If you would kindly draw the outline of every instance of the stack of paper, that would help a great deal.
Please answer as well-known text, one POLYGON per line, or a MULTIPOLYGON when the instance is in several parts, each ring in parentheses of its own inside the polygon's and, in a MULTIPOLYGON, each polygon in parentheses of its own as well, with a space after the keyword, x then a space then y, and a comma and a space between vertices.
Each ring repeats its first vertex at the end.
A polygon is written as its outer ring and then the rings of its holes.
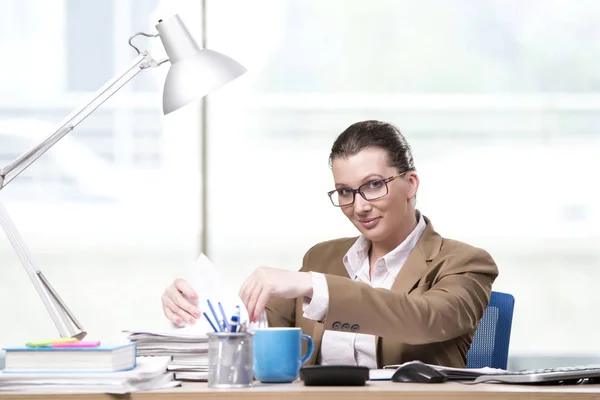
POLYGON ((174 380, 173 373, 167 371, 167 366, 170 361, 169 357, 139 357, 135 368, 127 371, 113 372, 64 372, 48 372, 44 373, 28 372, 19 373, 1 371, 0 376, 0 391, 17 391, 54 393, 58 392, 81 393, 101 393, 122 394, 142 390, 151 390, 178 386, 180 383, 174 380))
MULTIPOLYGON (((449 380, 473 380, 482 375, 495 375, 505 373, 507 372, 505 370, 487 367, 481 368, 459 368, 442 366, 430 364, 425 364, 437 370, 442 372, 447 376, 449 380)), ((384 366, 384 369, 374 369, 370 370, 370 380, 390 380, 398 368, 406 366, 415 363, 421 363, 421 361, 410 361, 402 364, 388 365, 384 366)))
POLYGON ((436 370, 444 372, 450 380, 473 380, 480 376, 485 375, 496 375, 505 373, 508 371, 500 369, 487 367, 479 368, 462 368, 446 367, 442 366, 432 365, 436 370))
POLYGON ((208 380, 208 338, 206 334, 193 333, 183 327, 182 329, 174 329, 162 332, 141 332, 143 331, 130 332, 129 339, 137 343, 138 355, 149 356, 168 356, 170 361, 167 366, 168 371, 175 373, 175 379, 182 380, 208 380))
POLYGON ((135 331, 129 332, 129 340, 136 343, 139 356, 162 356, 191 355, 199 355, 206 354, 208 350, 207 335, 203 334, 190 333, 187 331, 171 330, 169 331, 135 331))
MULTIPOLYGON (((166 328, 157 330, 128 330, 129 340, 136 342, 138 355, 145 356, 169 356, 173 358, 168 366, 168 370, 175 373, 175 379, 188 380, 208 380, 208 338, 207 333, 213 332, 213 328, 205 318, 201 317, 194 324, 181 327, 170 325, 166 328)), ((241 309, 240 321, 248 321, 247 311, 238 296, 237 291, 228 284, 223 275, 203 253, 197 260, 189 267, 182 278, 186 280, 198 295, 198 299, 194 302, 201 312, 205 312, 215 321, 228 320, 236 313, 236 305, 241 309), (208 305, 208 300, 214 305, 212 310, 208 305)))
MULTIPOLYGON (((178 327, 171 325, 161 330, 129 330, 129 339, 137 343, 138 354, 146 356, 171 356, 172 360, 168 366, 169 371, 175 372, 175 378, 183 380, 208 380, 208 338, 207 333, 213 332, 213 328, 205 318, 201 316, 195 324, 178 327)), ((197 260, 189 267, 182 278, 186 280, 198 295, 198 299, 194 302, 201 312, 206 312, 215 322, 224 319, 229 320, 236 311, 236 305, 241 309, 240 321, 248 321, 247 312, 237 294, 236 290, 229 285, 223 275, 203 253, 197 260), (213 310, 208 305, 208 299, 213 304, 213 310)))

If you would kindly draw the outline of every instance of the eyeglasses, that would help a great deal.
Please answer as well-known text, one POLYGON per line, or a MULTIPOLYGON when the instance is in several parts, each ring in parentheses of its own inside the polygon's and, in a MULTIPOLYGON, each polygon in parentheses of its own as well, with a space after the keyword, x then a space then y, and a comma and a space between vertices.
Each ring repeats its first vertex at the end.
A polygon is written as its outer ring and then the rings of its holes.
POLYGON ((378 199, 388 194, 388 188, 387 183, 405 174, 410 171, 405 171, 397 175, 384 179, 370 181, 362 185, 358 189, 346 188, 342 188, 333 190, 327 193, 333 205, 337 207, 342 207, 352 205, 354 202, 356 193, 359 193, 365 200, 369 201, 378 199))

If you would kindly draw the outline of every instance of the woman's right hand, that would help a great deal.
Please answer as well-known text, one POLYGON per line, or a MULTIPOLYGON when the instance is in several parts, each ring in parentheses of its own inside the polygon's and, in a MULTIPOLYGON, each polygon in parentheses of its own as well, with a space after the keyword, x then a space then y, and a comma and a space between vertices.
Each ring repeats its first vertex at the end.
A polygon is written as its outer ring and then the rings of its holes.
POLYGON ((180 325, 184 322, 191 324, 195 323, 196 319, 200 317, 200 311, 193 302, 199 298, 188 282, 182 279, 176 279, 173 283, 166 288, 161 298, 164 315, 174 324, 180 325))

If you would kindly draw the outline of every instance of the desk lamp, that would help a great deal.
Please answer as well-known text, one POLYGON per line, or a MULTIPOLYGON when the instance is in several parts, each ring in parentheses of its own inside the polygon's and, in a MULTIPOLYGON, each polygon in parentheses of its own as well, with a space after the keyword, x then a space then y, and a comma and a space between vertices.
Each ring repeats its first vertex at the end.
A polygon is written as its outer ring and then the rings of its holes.
MULTIPOLYGON (((162 104, 165 115, 203 97, 213 90, 231 81, 246 72, 245 68, 234 60, 220 53, 207 49, 200 49, 177 14, 166 20, 159 20, 154 33, 137 32, 129 38, 129 44, 137 51, 137 56, 128 68, 101 87, 87 104, 71 113, 57 130, 36 146, 23 154, 14 161, 0 170, 0 191, 4 187, 71 131, 140 72, 147 69, 158 67, 167 62, 171 64, 164 84, 162 104), (168 57, 157 61, 147 52, 142 52, 131 43, 136 36, 159 37, 168 57)), ((0 203, 0 225, 6 234, 21 263, 59 332, 61 337, 72 337, 81 339, 87 335, 81 325, 40 270, 35 265, 29 251, 2 203, 0 203)))

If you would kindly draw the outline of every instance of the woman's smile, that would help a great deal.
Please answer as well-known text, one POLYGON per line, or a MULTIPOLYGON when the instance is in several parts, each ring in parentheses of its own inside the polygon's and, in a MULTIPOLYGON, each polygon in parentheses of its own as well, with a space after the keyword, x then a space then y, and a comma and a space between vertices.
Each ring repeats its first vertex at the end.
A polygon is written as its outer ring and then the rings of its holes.
POLYGON ((375 227, 378 223, 381 218, 382 217, 375 217, 371 218, 367 218, 359 219, 359 223, 366 229, 371 229, 375 227))

